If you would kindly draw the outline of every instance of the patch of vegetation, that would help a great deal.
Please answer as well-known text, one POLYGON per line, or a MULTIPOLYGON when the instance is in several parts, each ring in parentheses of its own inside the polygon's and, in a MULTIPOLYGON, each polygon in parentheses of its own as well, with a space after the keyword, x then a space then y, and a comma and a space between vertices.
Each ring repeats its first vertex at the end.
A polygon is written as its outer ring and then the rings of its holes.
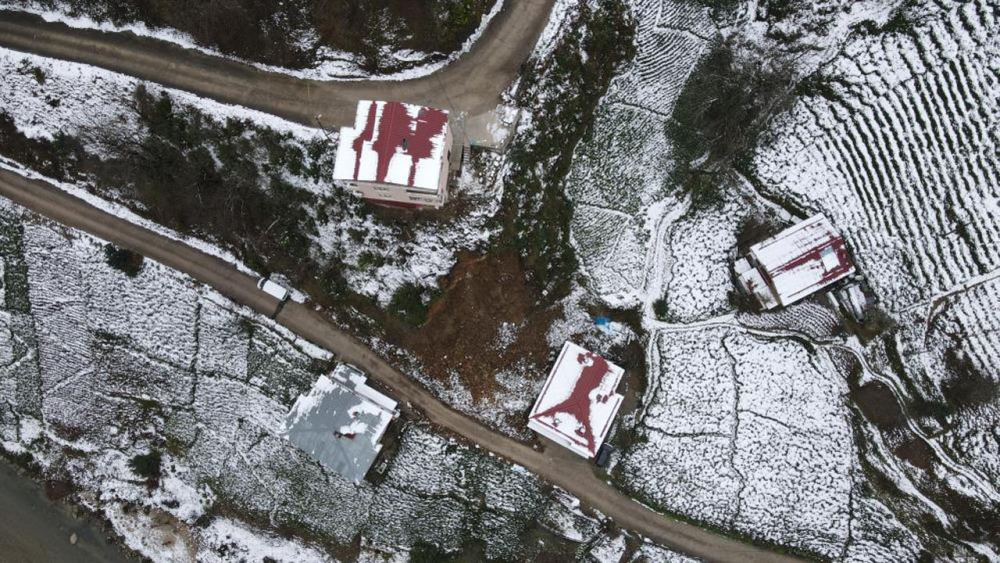
POLYGON ((148 484, 153 488, 157 485, 162 475, 162 454, 156 450, 151 450, 148 454, 138 454, 129 461, 129 466, 135 474, 146 479, 148 484))
POLYGON ((67 13, 122 25, 141 22, 152 28, 171 28, 189 34, 198 44, 247 60, 298 69, 309 68, 321 62, 322 49, 360 54, 365 69, 375 72, 399 63, 385 54, 401 49, 432 53, 449 53, 457 50, 478 26, 483 14, 493 5, 490 0, 287 0, 280 2, 263 2, 255 0, 206 0, 194 2, 179 0, 149 0, 137 2, 124 2, 120 0, 62 0, 67 13))
POLYGON ((764 51, 732 38, 717 41, 689 78, 676 103, 667 131, 674 143, 674 156, 677 162, 675 178, 691 194, 695 207, 710 206, 720 201, 724 176, 727 171, 747 166, 762 133, 775 116, 790 108, 794 99, 795 69, 788 57, 776 50, 764 51))
POLYGON ((144 264, 144 256, 136 252, 107 243, 104 248, 106 261, 112 267, 123 272, 129 277, 133 278, 138 276, 142 269, 144 264))
POLYGON ((669 311, 667 303, 665 298, 661 297, 653 302, 652 306, 654 314, 658 320, 667 320, 669 311))
POLYGON ((558 299, 569 291, 578 263, 569 239, 569 228, 572 210, 564 191, 564 180, 569 170, 576 145, 585 135, 593 119, 597 106, 618 66, 635 56, 635 24, 626 5, 619 0, 601 0, 593 4, 581 3, 579 15, 550 58, 537 62, 526 70, 520 104, 530 107, 538 126, 513 143, 509 159, 510 168, 504 182, 503 212, 498 215, 503 227, 499 242, 502 249, 513 249, 518 252, 533 284, 548 293, 549 299, 558 299))
POLYGON ((46 80, 46 74, 43 69, 33 64, 27 59, 23 59, 18 70, 19 73, 24 74, 30 74, 36 81, 39 85, 43 85, 46 80))
POLYGON ((0 110, 0 153, 45 176, 58 179, 70 179, 73 171, 79 168, 81 163, 86 160, 87 156, 80 141, 74 137, 58 131, 51 140, 42 138, 34 139, 26 137, 17 127, 13 119, 6 111, 0 110))
POLYGON ((446 563, 457 560, 457 556, 450 554, 435 544, 422 540, 418 540, 411 548, 409 554, 409 563, 446 563))
POLYGON ((967 354, 956 347, 952 347, 945 352, 945 363, 950 376, 943 382, 941 390, 948 403, 962 409, 967 409, 979 406, 991 404, 1000 396, 1000 381, 977 368, 967 354))
MULTIPOLYGON (((23 235, 23 225, 18 221, 12 218, 6 213, 1 213, 0 218, 0 257, 3 261, 3 271, 2 286, 4 297, 4 308, 11 312, 24 313, 31 313, 31 308, 29 296, 28 271, 24 256, 23 235)), ((4 146, 0 144, 0 152, 4 146)))
POLYGON ((430 303, 438 292, 409 282, 400 286, 392 296, 388 309, 390 313, 398 317, 408 324, 415 327, 421 325, 426 321, 430 303))

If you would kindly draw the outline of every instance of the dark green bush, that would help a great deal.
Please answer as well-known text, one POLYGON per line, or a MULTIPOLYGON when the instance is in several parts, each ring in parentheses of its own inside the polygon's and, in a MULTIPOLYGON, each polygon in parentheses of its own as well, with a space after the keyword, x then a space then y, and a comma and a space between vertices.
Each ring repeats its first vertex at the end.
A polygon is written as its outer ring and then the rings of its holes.
POLYGON ((136 277, 141 271, 144 263, 144 259, 143 255, 127 249, 118 247, 108 242, 104 248, 106 260, 110 266, 123 272, 129 277, 136 277))
POLYGON ((157 483, 161 477, 162 467, 162 455, 158 450, 153 450, 148 453, 137 455, 129 461, 129 465, 135 474, 146 479, 151 483, 157 483))

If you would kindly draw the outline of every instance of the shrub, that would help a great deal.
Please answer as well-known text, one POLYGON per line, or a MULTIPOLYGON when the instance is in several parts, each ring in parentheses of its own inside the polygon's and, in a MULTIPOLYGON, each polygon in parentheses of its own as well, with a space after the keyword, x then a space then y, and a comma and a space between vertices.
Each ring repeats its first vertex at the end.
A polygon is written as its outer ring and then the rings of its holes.
POLYGON ((398 317, 408 324, 415 326, 422 325, 426 320, 430 301, 433 297, 433 292, 413 283, 405 283, 396 290, 389 304, 389 312, 398 317))
POLYGON ((162 464, 162 454, 156 450, 151 450, 150 453, 137 455, 129 461, 129 466, 135 474, 146 479, 151 484, 158 483, 161 476, 162 464))
POLYGON ((141 272, 144 262, 144 257, 140 254, 130 250, 118 247, 108 242, 104 248, 107 263, 112 267, 121 271, 129 277, 135 278, 141 272))
POLYGON ((668 315, 668 307, 665 298, 661 297, 653 302, 653 306, 652 304, 654 314, 658 320, 666 320, 668 315))

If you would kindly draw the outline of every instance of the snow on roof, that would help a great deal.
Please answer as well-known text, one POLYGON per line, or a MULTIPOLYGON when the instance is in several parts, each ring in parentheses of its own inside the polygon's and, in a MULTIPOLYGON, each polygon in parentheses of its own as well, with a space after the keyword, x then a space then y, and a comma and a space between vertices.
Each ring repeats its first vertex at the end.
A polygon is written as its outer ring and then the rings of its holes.
POLYGON ((341 128, 333 179, 393 184, 437 192, 446 152, 445 142, 449 113, 443 110, 396 102, 361 100, 358 104, 355 126, 341 128))
POLYGON ((845 241, 823 214, 817 214, 750 248, 750 253, 760 266, 761 274, 769 280, 780 303, 787 306, 832 283, 853 273, 855 268, 846 248, 845 241))
POLYGON ((606 437, 612 422, 624 398, 615 391, 625 370, 571 342, 566 342, 529 416, 529 428, 586 458, 594 457, 606 437))
POLYGON ((341 363, 330 376, 320 376, 309 393, 299 396, 285 420, 285 434, 286 438, 329 470, 335 472, 356 483, 360 483, 381 449, 380 440, 395 415, 396 402, 367 386, 363 374, 355 368, 341 363))

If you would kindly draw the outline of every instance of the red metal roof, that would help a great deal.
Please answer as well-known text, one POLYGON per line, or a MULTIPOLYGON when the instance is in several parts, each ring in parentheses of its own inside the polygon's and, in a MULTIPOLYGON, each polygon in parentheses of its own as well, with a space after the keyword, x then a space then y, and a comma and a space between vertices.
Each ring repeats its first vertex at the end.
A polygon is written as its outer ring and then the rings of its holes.
POLYGON ((439 109, 415 106, 409 108, 418 108, 413 116, 407 106, 399 102, 374 102, 369 104, 365 122, 358 127, 359 133, 352 143, 352 148, 355 154, 353 179, 358 180, 361 169, 364 143, 370 143, 378 158, 375 182, 386 182, 391 159, 399 153, 412 157, 406 185, 413 188, 417 170, 417 163, 423 159, 430 158, 435 147, 435 138, 443 133, 448 120, 448 113, 439 109), (377 112, 381 106, 381 116, 377 112))

